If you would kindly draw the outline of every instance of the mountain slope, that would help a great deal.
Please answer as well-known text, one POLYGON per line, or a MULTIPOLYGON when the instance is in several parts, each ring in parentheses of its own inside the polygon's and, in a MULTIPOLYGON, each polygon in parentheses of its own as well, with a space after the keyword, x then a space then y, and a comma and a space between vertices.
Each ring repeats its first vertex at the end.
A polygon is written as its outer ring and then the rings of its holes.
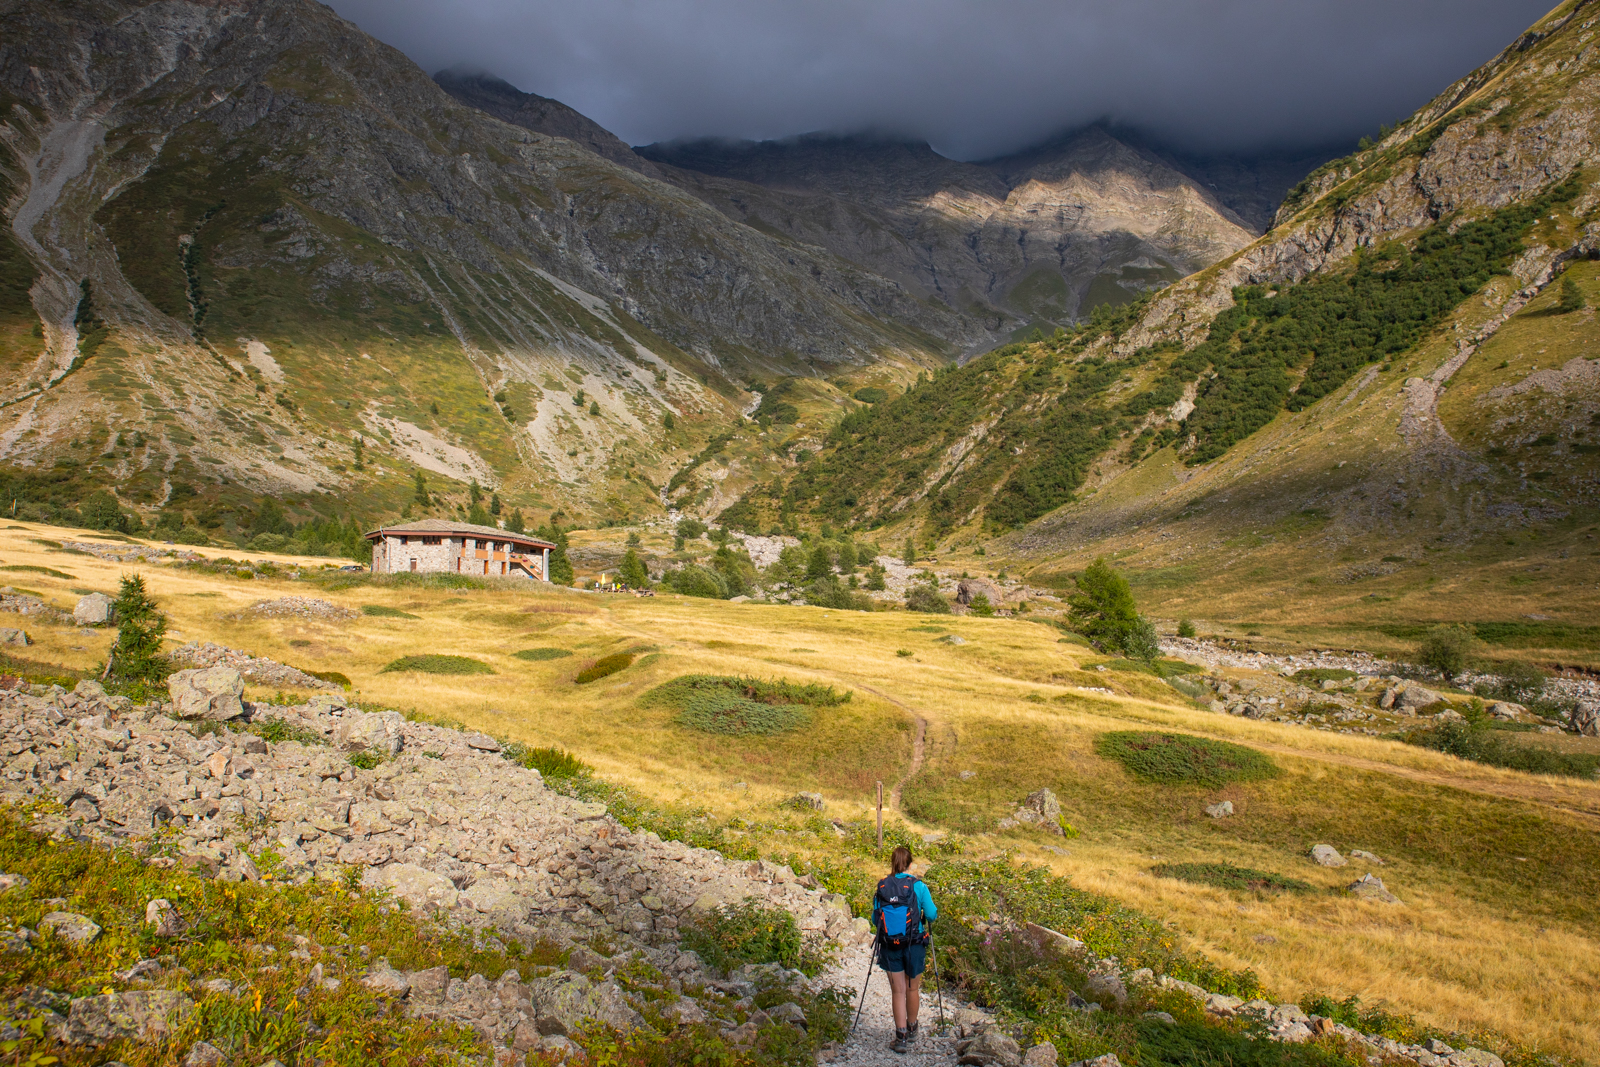
MULTIPOLYGON (((1546 287, 1566 270, 1583 289, 1592 268, 1567 265, 1600 252, 1597 175, 1586 168, 1600 127, 1600 54, 1590 44, 1597 6, 1588 0, 1564 5, 1489 64, 1454 86, 1377 146, 1314 173, 1280 213, 1277 228, 1228 259, 1062 339, 1008 348, 921 382, 905 396, 847 418, 824 453, 782 486, 750 494, 729 517, 756 524, 778 518, 911 527, 952 547, 1023 526, 996 546, 1043 575, 1104 547, 1149 542, 1151 527, 1172 526, 1173 540, 1146 546, 1161 559, 1219 559, 1239 529, 1307 522, 1326 546, 1427 540, 1462 548, 1485 545, 1485 529, 1593 521, 1597 464, 1584 436, 1600 413, 1600 395, 1585 389, 1589 364, 1574 364, 1591 319, 1558 317, 1546 287), (1537 335, 1560 324, 1568 357, 1555 377, 1529 359, 1487 363, 1507 322, 1537 335), (1481 393, 1469 415, 1446 402, 1457 374, 1481 393), (1180 531, 1196 514, 1208 514, 1205 553, 1180 531)), ((1293 566, 1315 573, 1338 555, 1293 556, 1293 566)))
POLYGON ((976 165, 943 158, 925 144, 870 136, 809 135, 773 143, 697 141, 645 146, 639 154, 674 169, 668 176, 741 222, 823 247, 940 301, 990 316, 986 323, 998 334, 1017 321, 1049 325, 1071 322, 1099 304, 1118 305, 1243 248, 1253 234, 1209 192, 1153 155, 1130 147, 1096 126, 1038 150, 976 165))
POLYGON ((258 0, 230 5, 77 0, 9 3, 0 15, 0 153, 10 234, 0 253, 6 295, 0 303, 0 459, 27 470, 71 469, 80 483, 115 485, 125 504, 158 505, 267 492, 366 508, 407 498, 413 468, 444 478, 458 495, 469 478, 505 488, 525 505, 605 518, 661 507, 657 486, 747 401, 731 374, 925 365, 984 336, 980 325, 835 257, 742 227, 688 194, 566 138, 536 134, 457 103, 404 57, 308 0, 258 0))

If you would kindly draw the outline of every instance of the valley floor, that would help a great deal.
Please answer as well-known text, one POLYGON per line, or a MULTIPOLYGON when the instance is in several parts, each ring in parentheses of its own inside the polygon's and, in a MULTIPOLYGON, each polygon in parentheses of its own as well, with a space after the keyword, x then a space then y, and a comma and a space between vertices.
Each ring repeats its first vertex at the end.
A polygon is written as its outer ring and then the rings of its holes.
MULTIPOLYGON (((414 711, 531 744, 562 746, 648 799, 729 822, 770 854, 801 857, 826 845, 818 829, 783 806, 800 790, 822 794, 829 820, 845 826, 868 819, 876 782, 900 802, 888 815, 917 833, 948 835, 979 857, 1007 850, 1175 925, 1190 945, 1229 967, 1254 969, 1275 998, 1352 994, 1454 1029, 1486 1027, 1553 1051, 1587 1057, 1600 1038, 1600 782, 1526 775, 1468 763, 1393 741, 1201 711, 1151 675, 1092 670, 1105 659, 1037 622, 749 605, 665 596, 642 599, 518 585, 455 589, 323 572, 329 561, 276 559, 273 567, 106 560, 55 546, 92 535, 14 524, 0 532, 3 579, 67 611, 84 591, 114 592, 119 573, 141 572, 172 621, 173 642, 212 641, 303 669, 347 675, 354 699, 370 710, 414 711), (780 678, 850 689, 849 703, 817 711, 809 727, 763 738, 695 733, 638 698, 654 686, 690 672, 780 678), (1172 730, 1241 743, 1273 754, 1281 776, 1214 789, 1141 784, 1094 750, 1098 735, 1117 729, 1172 730), (1193 886, 1152 874, 1157 862, 1228 862, 1305 880, 1313 893, 1275 896, 1193 886), (1366 850, 1384 861, 1371 867, 1404 903, 1393 907, 1360 901, 1342 890, 1368 867, 1319 868, 1306 857, 1313 844, 1366 850), (1076 840, 995 826, 1039 787, 1056 792, 1076 840), (458 676, 383 669, 404 655, 470 656, 493 673, 458 676), (251 606, 289 596, 311 597, 345 611, 262 614, 251 606), (621 652, 636 657, 625 670, 580 686, 574 676, 601 656, 621 652), (1234 818, 1207 819, 1204 806, 1230 799, 1234 818), (538 647, 572 654, 539 660, 515 655, 538 647)), ((28 629, 34 646, 8 649, 14 659, 92 669, 102 663, 112 634, 12 615, 0 621, 28 629)))

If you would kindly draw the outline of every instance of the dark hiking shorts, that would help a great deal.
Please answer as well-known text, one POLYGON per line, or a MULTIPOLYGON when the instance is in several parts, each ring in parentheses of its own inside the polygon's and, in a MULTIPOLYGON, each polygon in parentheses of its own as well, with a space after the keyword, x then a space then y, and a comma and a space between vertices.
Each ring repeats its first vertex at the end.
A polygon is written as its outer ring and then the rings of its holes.
POLYGON ((899 948, 880 946, 878 958, 879 964, 884 971, 894 973, 904 972, 908 979, 916 978, 924 972, 926 964, 926 945, 909 945, 899 948))

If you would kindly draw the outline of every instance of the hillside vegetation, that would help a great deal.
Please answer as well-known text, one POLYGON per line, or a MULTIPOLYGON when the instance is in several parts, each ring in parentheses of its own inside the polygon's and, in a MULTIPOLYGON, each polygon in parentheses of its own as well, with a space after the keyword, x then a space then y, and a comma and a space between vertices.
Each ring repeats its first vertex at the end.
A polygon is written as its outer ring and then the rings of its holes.
MULTIPOLYGON (((282 559, 278 576, 210 567, 134 565, 171 617, 172 642, 208 639, 307 669, 343 671, 362 705, 451 719, 530 746, 573 752, 634 798, 637 809, 720 842, 832 871, 837 833, 869 832, 874 783, 884 781, 892 823, 912 836, 940 831, 972 857, 1010 850, 1072 880, 1073 885, 1178 924, 1186 949, 1234 971, 1251 970, 1275 997, 1354 995, 1451 1030, 1486 1026, 1575 1055, 1596 1042, 1593 965, 1600 784, 1490 768, 1400 742, 1201 712, 1158 678, 1119 666, 1029 620, 946 617, 934 633, 913 615, 719 603, 685 597, 611 597, 514 584, 459 587, 303 570, 291 581, 282 559), (1122 731, 1179 735, 1238 745, 1267 757, 1279 773, 1216 784, 1144 780, 1101 754, 1102 737, 1122 731), (808 701, 806 720, 780 733, 708 733, 679 719, 684 704, 645 696, 688 675, 752 680, 722 690, 752 702, 786 692, 808 701), (1199 886, 1152 873, 1151 864, 1227 864, 1311 885, 1312 892, 1275 895, 1199 886), (1360 902, 1341 891, 1356 874, 1313 865, 1305 854, 1316 843, 1375 852, 1400 908, 1360 902), (1053 790, 1077 839, 997 823, 1038 787, 1053 790), (413 615, 262 615, 246 608, 285 595, 309 596, 355 613, 374 603, 413 615), (396 658, 419 655, 465 656, 492 667, 494 675, 454 676, 382 670, 396 658), (576 674, 599 656, 635 653, 631 665, 593 684, 573 685, 576 674), (825 797, 824 817, 788 805, 803 790, 825 797), (571 650, 574 657, 530 660, 516 654, 533 646, 571 650), (1203 805, 1231 799, 1234 818, 1207 819, 1203 805), (813 689, 762 689, 775 681, 813 689), (826 689, 850 700, 827 704, 826 689)), ((0 529, 0 554, 8 563, 64 570, 72 579, 29 573, 33 590, 69 607, 77 589, 112 589, 125 566, 40 545, 58 530, 0 529)), ((35 642, 12 659, 95 672, 110 638, 29 621, 35 642)), ((844 892, 865 893, 864 873, 838 882, 844 892)), ((1238 763, 1223 747, 1218 767, 1238 763)))

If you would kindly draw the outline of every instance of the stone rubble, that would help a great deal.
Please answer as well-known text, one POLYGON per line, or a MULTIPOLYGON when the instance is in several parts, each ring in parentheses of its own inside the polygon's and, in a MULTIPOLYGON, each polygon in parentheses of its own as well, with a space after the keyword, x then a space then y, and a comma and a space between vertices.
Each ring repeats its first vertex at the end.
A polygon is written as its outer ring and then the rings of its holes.
POLYGON ((246 609, 243 614, 255 617, 278 618, 300 618, 318 620, 347 620, 359 617, 358 612, 319 598, 290 595, 257 603, 246 609))
POLYGON ((339 686, 282 663, 266 658, 254 656, 248 652, 207 642, 191 642, 169 653, 169 659, 180 666, 203 667, 224 666, 238 671, 246 681, 269 686, 289 686, 303 688, 338 690, 339 686))
MULTIPOLYGON (((801 929, 848 948, 871 940, 866 923, 853 917, 843 897, 808 887, 782 864, 731 861, 714 852, 625 829, 601 806, 546 790, 538 772, 505 760, 494 740, 344 705, 342 694, 320 694, 299 707, 245 706, 235 725, 281 720, 300 739, 271 743, 250 732, 196 734, 197 723, 169 717, 180 701, 135 706, 87 680, 70 692, 55 686, 0 692, 0 801, 54 798, 68 811, 36 819, 40 832, 126 844, 166 826, 181 853, 232 881, 261 878, 249 852, 272 846, 292 879, 337 878, 351 866, 361 869, 363 885, 387 889, 410 906, 509 942, 574 944, 602 933, 621 949, 609 959, 592 953, 584 974, 449 979, 443 968, 403 975, 375 960, 361 980, 403 1001, 413 1015, 448 1018, 476 1028, 498 1046, 557 1048, 582 1017, 627 1027, 638 1024, 638 1009, 608 973, 632 959, 645 959, 680 984, 724 983, 716 1011, 730 1032, 753 1024, 742 1002, 763 975, 791 985, 804 980, 797 972, 752 973, 720 980, 676 945, 680 924, 719 905, 756 897, 793 912, 801 929), (388 759, 369 770, 352 765, 349 754, 374 751, 388 759)), ((74 999, 63 1027, 73 1042, 98 1043, 118 1034, 147 1034, 155 1025, 151 991, 74 999)), ((183 917, 171 901, 153 900, 144 918, 157 937, 181 934, 183 917)), ((93 938, 100 930, 82 916, 52 912, 44 921, 61 936, 93 938)), ((707 1017, 706 1005, 687 1000, 673 1010, 685 1020, 707 1017)), ((217 679, 229 693, 242 683, 237 672, 212 667, 217 679)), ((1 948, 26 951, 28 936, 19 932, 1 948)), ((185 998, 161 1002, 163 1011, 181 1010, 185 998)), ((178 697, 193 686, 174 677, 178 697)))

